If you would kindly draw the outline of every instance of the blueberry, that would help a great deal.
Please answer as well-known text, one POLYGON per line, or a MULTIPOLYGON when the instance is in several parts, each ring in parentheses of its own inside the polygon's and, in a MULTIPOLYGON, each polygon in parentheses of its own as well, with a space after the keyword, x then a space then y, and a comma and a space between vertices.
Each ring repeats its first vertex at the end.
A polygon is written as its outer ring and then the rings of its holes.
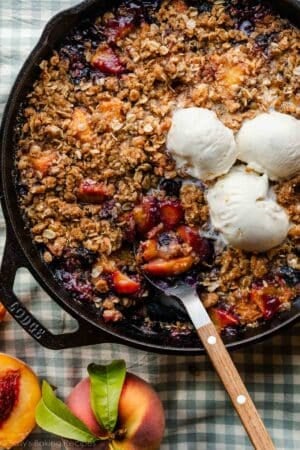
POLYGON ((174 196, 179 197, 180 191, 182 184, 183 183, 179 180, 174 180, 164 179, 160 182, 159 187, 160 189, 165 191, 167 196, 174 196))
POLYGON ((84 301, 88 301, 92 300, 93 296, 93 289, 91 284, 88 280, 83 274, 75 273, 70 273, 64 269, 60 269, 55 272, 56 278, 61 281, 65 289, 73 295, 78 299, 84 301))
POLYGON ((105 202, 103 204, 100 212, 99 215, 101 219, 116 219, 118 215, 118 213, 115 206, 116 201, 112 199, 105 202))
POLYGON ((244 22, 250 22, 254 28, 256 22, 261 20, 272 11, 272 6, 270 2, 261 2, 261 0, 237 0, 235 1, 227 1, 225 5, 230 15, 235 21, 237 24, 241 24, 244 22))
POLYGON ((65 250, 62 260, 61 266, 63 266, 66 271, 72 273, 79 269, 84 270, 90 268, 97 258, 97 253, 83 247, 73 248, 69 248, 65 250))
POLYGON ((272 32, 274 33, 267 33, 259 34, 255 39, 255 41, 256 47, 261 49, 264 51, 265 51, 272 41, 276 35, 276 33, 272 32))
POLYGON ((97 253, 84 247, 78 247, 76 251, 76 253, 81 264, 83 268, 88 268, 96 261, 97 257, 97 253))
POLYGON ((20 196, 24 196, 28 194, 28 187, 25 185, 21 183, 20 182, 17 186, 17 190, 20 196))
POLYGON ((159 246, 163 247, 167 247, 173 242, 175 238, 174 233, 167 232, 163 232, 163 233, 159 235, 158 240, 159 246))
POLYGON ((222 331, 222 336, 230 339, 231 338, 235 338, 239 335, 240 331, 240 328, 236 326, 237 327, 232 326, 228 326, 223 330, 222 331))
POLYGON ((188 0, 187 3, 190 6, 197 8, 200 13, 205 12, 210 12, 213 6, 211 2, 200 0, 188 0))
POLYGON ((64 58, 68 59, 70 63, 69 67, 71 80, 72 80, 74 84, 79 84, 83 79, 88 80, 92 79, 93 72, 91 69, 90 65, 87 61, 85 55, 86 43, 90 42, 93 48, 97 48, 100 42, 103 41, 104 37, 102 30, 97 28, 88 21, 85 21, 81 26, 76 28, 71 35, 66 38, 60 50, 60 55, 64 58))
POLYGON ((279 274, 283 277, 287 284, 291 285, 295 285, 299 283, 300 283, 300 270, 294 269, 292 267, 286 266, 284 266, 279 269, 279 274))
POLYGON ((252 34, 250 33, 254 30, 254 26, 253 23, 248 20, 245 20, 241 22, 238 27, 240 31, 244 32, 247 35, 252 34))
POLYGON ((132 15, 134 19, 135 24, 138 25, 143 22, 152 23, 154 19, 153 15, 159 8, 163 0, 125 0, 123 4, 122 3, 117 11, 120 14, 130 16, 128 15, 132 15))

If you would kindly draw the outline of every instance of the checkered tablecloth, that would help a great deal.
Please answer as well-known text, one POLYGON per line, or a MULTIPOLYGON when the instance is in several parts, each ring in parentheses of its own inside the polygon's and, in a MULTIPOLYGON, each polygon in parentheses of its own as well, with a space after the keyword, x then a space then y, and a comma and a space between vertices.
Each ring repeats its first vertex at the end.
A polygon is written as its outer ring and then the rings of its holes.
MULTIPOLYGON (((57 386, 59 395, 64 398, 76 382, 86 374, 86 366, 93 361, 105 363, 115 358, 125 358, 129 370, 151 382, 158 392, 165 406, 167 427, 161 450, 239 450, 252 448, 224 390, 206 357, 185 357, 161 356, 131 349, 124 346, 108 344, 62 351, 53 351, 42 348, 9 316, 0 326, 0 351, 9 353, 23 359, 32 366, 41 379, 46 379, 53 385, 57 386)), ((284 450, 300 450, 300 326, 296 326, 286 332, 264 343, 233 354, 233 358, 278 448, 284 450)), ((0 112, 1 116, 11 86, 25 58, 37 40, 46 21, 55 13, 75 4, 78 0, 0 0, 0 112)), ((18 271, 15 286, 16 293, 48 328, 57 333, 65 332, 74 326, 72 320, 44 293, 26 270, 18 271)), ((63 448, 61 441, 37 429, 20 448, 52 450, 63 448)), ((5 225, 1 215, 0 222, 0 243, 3 250, 5 236, 5 225)))

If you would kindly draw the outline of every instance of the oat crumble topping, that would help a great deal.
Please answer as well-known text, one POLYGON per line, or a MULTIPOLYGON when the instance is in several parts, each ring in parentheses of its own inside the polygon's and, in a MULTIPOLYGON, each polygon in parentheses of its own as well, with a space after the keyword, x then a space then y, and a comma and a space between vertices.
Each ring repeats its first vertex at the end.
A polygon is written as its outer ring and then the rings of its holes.
MULTIPOLYGON (((130 243, 135 237, 133 211, 151 191, 161 201, 178 198, 184 211, 184 224, 208 232, 209 214, 203 183, 188 179, 182 180, 165 148, 166 138, 174 108, 196 106, 214 110, 223 123, 237 133, 243 121, 272 108, 300 119, 299 63, 300 31, 273 12, 268 3, 255 1, 200 1, 166 0, 152 8, 141 7, 142 2, 123 2, 119 8, 77 28, 51 57, 40 64, 41 73, 27 97, 27 105, 21 113, 23 122, 19 129, 16 161, 20 202, 35 243, 41 247, 44 260, 54 271, 60 282, 79 300, 94 304, 105 321, 121 321, 127 313, 140 315, 149 329, 155 321, 147 309, 148 288, 138 271, 130 243)), ((288 307, 299 290, 300 176, 274 185, 278 202, 288 211, 292 224, 288 238, 281 246, 263 254, 255 255, 231 248, 217 249, 213 263, 200 270, 199 290, 202 299, 220 328, 252 325, 288 307)), ((192 328, 186 320, 169 321, 162 317, 158 320, 172 335, 190 333, 192 328)))

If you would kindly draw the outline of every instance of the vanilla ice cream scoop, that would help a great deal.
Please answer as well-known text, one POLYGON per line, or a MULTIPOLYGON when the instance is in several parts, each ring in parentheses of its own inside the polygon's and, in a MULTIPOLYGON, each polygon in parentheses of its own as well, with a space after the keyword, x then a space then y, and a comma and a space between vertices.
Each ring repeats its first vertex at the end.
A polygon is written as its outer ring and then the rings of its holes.
POLYGON ((260 114, 252 120, 245 121, 236 137, 238 152, 238 159, 247 163, 250 167, 259 172, 267 174, 270 179, 275 180, 290 178, 300 171, 300 121, 290 115, 274 112, 260 114))
POLYGON ((209 204, 211 220, 213 227, 221 232, 227 244, 233 247, 252 252, 263 252, 281 244, 286 237, 289 229, 289 219, 287 214, 283 208, 275 201, 274 196, 269 189, 269 184, 267 176, 247 171, 245 166, 235 166, 228 174, 218 180, 213 186, 208 189, 207 199, 209 204))
POLYGON ((228 172, 234 163, 237 157, 237 148, 232 130, 228 128, 219 120, 214 112, 207 109, 195 107, 176 109, 173 115, 172 124, 167 137, 167 149, 175 159, 177 168, 184 168, 187 174, 202 180, 210 180, 228 172))

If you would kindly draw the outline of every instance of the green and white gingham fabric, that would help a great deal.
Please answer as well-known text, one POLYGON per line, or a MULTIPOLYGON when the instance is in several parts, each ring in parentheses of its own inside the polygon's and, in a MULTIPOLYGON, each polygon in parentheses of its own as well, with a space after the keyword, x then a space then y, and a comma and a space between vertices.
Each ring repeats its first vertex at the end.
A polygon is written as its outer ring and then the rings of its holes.
MULTIPOLYGON (((62 351, 53 351, 42 348, 9 316, 0 326, 0 350, 25 360, 37 373, 41 379, 46 379, 58 388, 58 394, 64 399, 78 380, 86 374, 86 366, 93 361, 105 363, 115 358, 124 358, 130 371, 147 379, 157 390, 164 404, 167 426, 161 450, 246 450, 252 448, 225 392, 206 357, 185 357, 163 356, 130 349, 124 346, 107 344, 62 351)), ((278 450, 300 450, 300 325, 262 344, 234 353, 233 358, 274 440, 278 450)), ((11 86, 22 64, 30 50, 37 41, 46 22, 57 12, 76 4, 76 0, 0 0, 0 112, 1 116, 11 86)), ((41 321, 54 332, 61 333, 68 330, 74 325, 68 316, 51 301, 41 290, 27 271, 19 270, 14 290, 41 321)), ((60 440, 37 429, 19 449, 25 448, 41 450, 63 449, 63 445, 60 440)), ((5 236, 5 225, 1 215, 0 230, 0 243, 3 250, 5 236)))

